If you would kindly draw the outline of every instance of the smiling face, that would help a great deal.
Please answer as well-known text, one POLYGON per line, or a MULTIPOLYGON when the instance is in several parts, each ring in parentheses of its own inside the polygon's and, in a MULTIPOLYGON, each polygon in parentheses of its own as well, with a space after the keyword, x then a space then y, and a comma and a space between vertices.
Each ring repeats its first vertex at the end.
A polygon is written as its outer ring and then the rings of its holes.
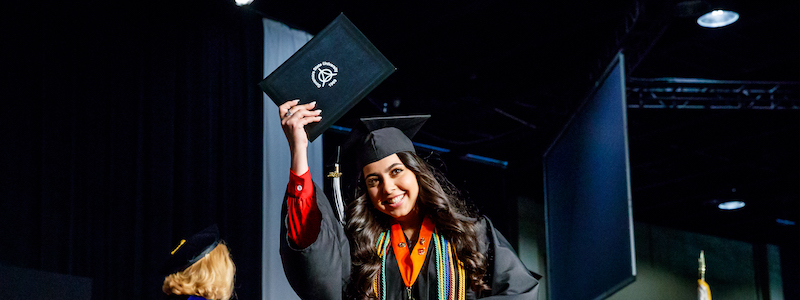
POLYGON ((375 208, 384 213, 401 222, 409 218, 417 218, 417 212, 415 209, 417 198, 419 194, 419 185, 415 174, 405 166, 396 154, 391 155, 375 162, 369 164, 363 167, 363 172, 368 195, 375 208))

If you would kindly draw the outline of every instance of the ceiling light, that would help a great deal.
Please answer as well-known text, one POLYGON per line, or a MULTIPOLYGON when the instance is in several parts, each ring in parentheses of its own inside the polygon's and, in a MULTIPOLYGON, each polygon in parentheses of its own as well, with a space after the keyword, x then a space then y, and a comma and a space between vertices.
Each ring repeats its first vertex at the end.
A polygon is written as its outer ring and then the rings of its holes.
POLYGON ((236 5, 241 6, 252 4, 253 0, 235 0, 236 4, 236 5))
POLYGON ((734 210, 742 208, 745 206, 745 202, 738 200, 731 200, 733 201, 728 201, 720 203, 718 206, 719 209, 724 210, 734 210))
POLYGON ((726 10, 714 10, 703 15, 698 18, 697 22, 700 26, 708 28, 716 28, 725 26, 731 24, 735 22, 739 19, 739 14, 735 12, 726 10))

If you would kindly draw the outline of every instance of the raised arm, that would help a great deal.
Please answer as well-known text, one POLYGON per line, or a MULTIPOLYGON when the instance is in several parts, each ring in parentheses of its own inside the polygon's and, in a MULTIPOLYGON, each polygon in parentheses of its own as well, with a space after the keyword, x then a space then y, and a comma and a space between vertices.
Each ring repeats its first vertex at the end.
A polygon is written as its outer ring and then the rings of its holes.
POLYGON ((287 218, 286 222, 288 238, 299 248, 305 248, 315 241, 320 229, 321 215, 314 198, 314 188, 309 170, 307 155, 308 138, 303 126, 321 120, 320 110, 312 110, 316 103, 299 104, 299 100, 291 100, 279 106, 282 127, 290 147, 291 155, 290 179, 287 188, 287 218))
POLYGON ((282 127, 288 141, 291 153, 291 170, 299 175, 304 173, 309 170, 308 163, 307 153, 308 139, 307 134, 304 128, 307 124, 320 121, 322 117, 320 116, 321 110, 312 110, 315 106, 315 102, 304 104, 299 104, 299 99, 286 102, 279 106, 279 111, 282 127))
POLYGON ((285 202, 281 212, 282 218, 280 249, 282 263, 287 280, 301 299, 328 300, 341 300, 344 288, 347 284, 350 274, 349 244, 341 225, 336 219, 328 200, 317 185, 312 182, 308 166, 307 152, 308 140, 304 126, 321 119, 319 110, 314 110, 314 103, 302 104, 295 100, 287 102, 279 107, 282 126, 291 150, 291 171, 285 202))

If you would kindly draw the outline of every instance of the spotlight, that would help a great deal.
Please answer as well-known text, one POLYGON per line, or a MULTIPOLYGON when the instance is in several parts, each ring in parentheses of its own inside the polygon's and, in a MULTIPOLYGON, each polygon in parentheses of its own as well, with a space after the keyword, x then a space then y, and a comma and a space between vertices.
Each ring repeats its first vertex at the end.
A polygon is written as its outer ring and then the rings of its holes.
POLYGON ((734 210, 742 208, 746 205, 744 201, 736 200, 731 200, 733 201, 728 201, 720 203, 718 206, 719 209, 724 210, 734 210))
POLYGON ((252 0, 235 0, 236 5, 241 6, 248 5, 252 3, 254 1, 252 0))
POLYGON ((735 12, 731 11, 718 9, 707 13, 701 16, 697 20, 697 22, 700 26, 708 28, 717 28, 729 25, 735 22, 739 19, 739 14, 735 12))

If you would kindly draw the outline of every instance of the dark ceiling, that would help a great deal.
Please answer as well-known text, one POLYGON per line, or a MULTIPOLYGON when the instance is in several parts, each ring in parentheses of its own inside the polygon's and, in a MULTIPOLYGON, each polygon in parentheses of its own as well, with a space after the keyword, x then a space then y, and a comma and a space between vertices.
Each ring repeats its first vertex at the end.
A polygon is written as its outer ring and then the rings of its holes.
POLYGON ((250 7, 270 18, 314 35, 342 11, 398 69, 340 122, 346 125, 357 116, 380 115, 385 104, 388 114, 429 113, 433 116, 416 140, 460 153, 470 153, 509 162, 509 170, 538 166, 542 155, 617 52, 624 53, 628 83, 628 118, 634 217, 638 221, 758 243, 794 244, 800 235, 795 222, 800 221, 800 194, 798 190, 800 160, 796 143, 800 138, 800 57, 796 40, 800 35, 800 3, 789 1, 736 1, 714 2, 688 1, 491 1, 487 0, 377 4, 342 1, 278 1, 256 0, 250 7), (737 23, 718 29, 700 28, 695 22, 697 13, 708 7, 734 9, 742 16, 737 23), (714 202, 732 198, 747 200, 745 209, 724 212, 717 209, 714 202))

